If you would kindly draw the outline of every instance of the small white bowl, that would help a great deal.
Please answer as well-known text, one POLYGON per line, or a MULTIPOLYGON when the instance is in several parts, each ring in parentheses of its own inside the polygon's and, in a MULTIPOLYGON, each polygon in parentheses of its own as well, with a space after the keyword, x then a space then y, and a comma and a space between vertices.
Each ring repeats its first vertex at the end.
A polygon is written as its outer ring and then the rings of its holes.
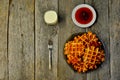
POLYGON ((96 19, 96 13, 94 9, 94 8, 87 4, 81 4, 77 6, 73 9, 72 14, 72 19, 74 23, 78 26, 82 28, 86 28, 89 27, 94 24, 94 23, 96 19), (83 8, 84 7, 89 8, 93 14, 93 19, 87 24, 80 24, 75 18, 75 14, 78 9, 83 8))

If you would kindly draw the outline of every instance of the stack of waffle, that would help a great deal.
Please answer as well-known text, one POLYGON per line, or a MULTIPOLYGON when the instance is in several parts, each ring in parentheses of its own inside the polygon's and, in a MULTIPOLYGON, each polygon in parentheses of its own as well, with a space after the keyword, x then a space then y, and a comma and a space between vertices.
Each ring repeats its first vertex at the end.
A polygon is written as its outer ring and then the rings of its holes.
POLYGON ((70 63, 76 71, 81 72, 85 72, 89 70, 96 69, 97 67, 97 65, 101 64, 101 61, 102 63, 105 59, 105 56, 104 51, 101 47, 102 45, 100 41, 99 43, 98 37, 97 39, 96 35, 91 32, 89 32, 82 34, 80 37, 80 35, 73 37, 75 38, 71 41, 69 41, 65 44, 64 53, 67 57, 67 61, 69 65, 70 63))

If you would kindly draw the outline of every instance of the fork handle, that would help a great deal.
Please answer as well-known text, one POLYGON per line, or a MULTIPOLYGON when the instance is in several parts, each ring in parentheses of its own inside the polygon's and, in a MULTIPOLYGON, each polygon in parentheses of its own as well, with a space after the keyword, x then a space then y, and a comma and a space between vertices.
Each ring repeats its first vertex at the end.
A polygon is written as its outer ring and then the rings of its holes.
POLYGON ((52 50, 49 50, 49 70, 53 69, 52 68, 52 50))

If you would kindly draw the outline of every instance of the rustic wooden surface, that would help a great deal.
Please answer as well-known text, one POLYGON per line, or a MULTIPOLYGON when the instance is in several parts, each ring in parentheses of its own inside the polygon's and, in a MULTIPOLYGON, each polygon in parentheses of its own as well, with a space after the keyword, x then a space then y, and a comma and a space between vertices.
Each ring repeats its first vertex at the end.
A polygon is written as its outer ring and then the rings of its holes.
POLYGON ((111 0, 110 3, 110 23, 109 21, 110 25, 110 60, 111 64, 110 62, 111 68, 111 80, 117 79, 115 80, 120 80, 120 76, 119 78, 120 74, 120 66, 119 68, 120 64, 120 60, 119 62, 120 58, 120 52, 119 54, 120 50, 120 47, 119 49, 120 45, 120 36, 119 38, 120 30, 120 14, 119 16, 120 8, 120 1, 118 0, 113 0, 115 1, 111 0))
POLYGON ((38 80, 57 80, 57 74, 58 68, 57 70, 58 54, 58 25, 52 26, 48 26, 48 25, 44 23, 44 18, 43 20, 44 13, 48 10, 56 10, 54 11, 58 12, 58 0, 46 0, 48 1, 42 0, 36 0, 35 5, 35 9, 36 7, 35 12, 35 51, 36 49, 35 53, 36 51, 35 56, 35 79, 38 80), (49 59, 48 48, 48 41, 50 38, 53 42, 53 47, 52 62, 52 70, 49 70, 48 66, 49 62, 48 57, 49 59))
POLYGON ((0 80, 120 80, 120 60, 120 48, 120 40, 119 36, 120 32, 120 1, 118 0, 64 0, 0 0, 0 80), (87 73, 78 73, 73 71, 66 62, 64 58, 63 52, 63 48, 66 41, 72 34, 81 32, 85 32, 87 31, 91 31, 97 34, 97 35, 101 40, 104 44, 105 50, 105 61, 97 70, 91 71, 87 73), (85 29, 80 28, 78 27, 72 22, 71 15, 73 8, 78 5, 85 3, 92 5, 95 9, 96 9, 98 17, 96 22, 92 27, 85 29), (59 17, 59 21, 57 25, 53 26, 49 26, 45 23, 43 17, 46 10, 54 10, 58 13, 59 17), (50 38, 53 42, 52 66, 52 70, 48 70, 48 41, 50 38))
POLYGON ((6 0, 0 0, 0 79, 3 80, 7 80, 8 78, 8 65, 7 67, 8 63, 8 53, 7 55, 8 51, 7 48, 8 50, 8 39, 7 41, 8 33, 8 29, 7 31, 8 27, 8 15, 9 5, 9 1, 8 0, 4 1, 6 0))
POLYGON ((12 2, 10 2, 9 13, 9 26, 8 37, 9 35, 8 40, 8 54, 9 56, 8 55, 9 64, 8 62, 9 72, 9 80, 34 80, 34 56, 35 52, 34 47, 35 43, 34 45, 34 0, 12 0, 12 2))

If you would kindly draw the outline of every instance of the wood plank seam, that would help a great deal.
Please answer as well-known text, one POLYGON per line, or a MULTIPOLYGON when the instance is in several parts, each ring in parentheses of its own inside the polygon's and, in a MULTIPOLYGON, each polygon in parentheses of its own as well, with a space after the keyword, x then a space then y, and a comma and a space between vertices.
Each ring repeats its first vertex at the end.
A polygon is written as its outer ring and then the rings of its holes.
MULTIPOLYGON (((111 1, 109 0, 108 1, 108 22, 109 24, 111 22, 110 17, 111 17, 110 14, 111 5, 111 1)), ((109 47, 111 43, 110 42, 111 42, 110 35, 110 29, 111 27, 109 28, 109 47)), ((110 53, 110 47, 109 50, 109 58, 110 64, 111 62, 111 53, 110 55, 111 51, 110 53)), ((109 65, 110 69, 109 71, 110 75, 110 80, 111 80, 111 75, 112 77, 111 73, 111 63, 110 66, 109 65)), ((112 25, 110 24, 109 25, 110 27, 112 25)))
POLYGON ((36 29, 35 20, 36 22, 35 15, 35 9, 36 11, 35 5, 35 1, 37 0, 34 0, 34 80, 36 80, 36 29))
POLYGON ((9 21, 10 11, 10 7, 12 0, 9 0, 8 13, 8 18, 7 31, 7 71, 8 69, 7 74, 8 78, 7 79, 9 80, 9 21))

